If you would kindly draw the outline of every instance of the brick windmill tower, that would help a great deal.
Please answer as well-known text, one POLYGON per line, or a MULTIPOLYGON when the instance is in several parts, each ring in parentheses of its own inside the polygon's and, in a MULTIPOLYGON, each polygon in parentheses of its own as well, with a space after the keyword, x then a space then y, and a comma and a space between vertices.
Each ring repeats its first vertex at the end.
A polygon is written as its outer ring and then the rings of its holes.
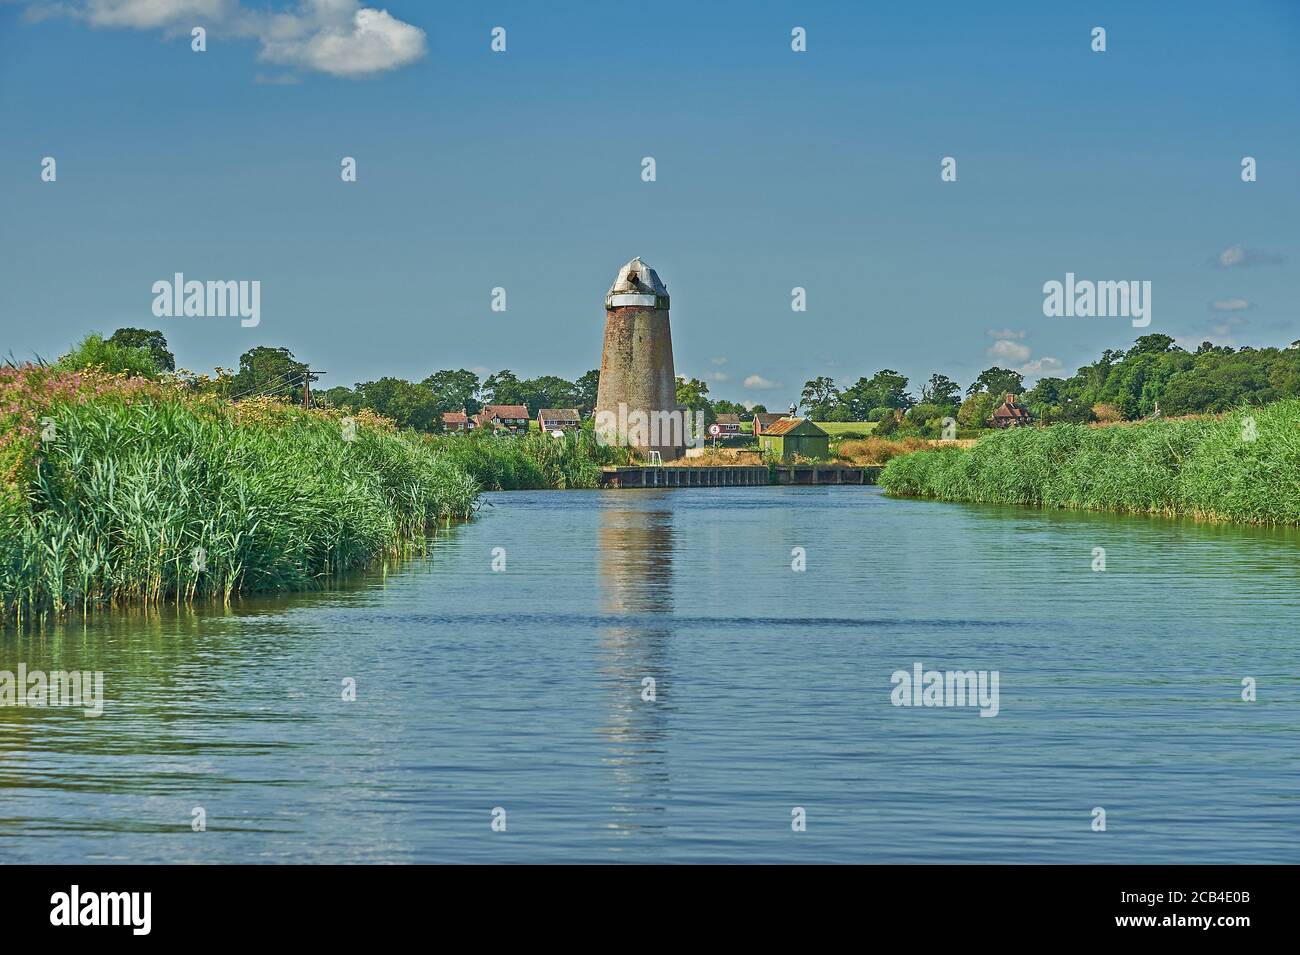
POLYGON ((676 399, 676 385, 669 319, 669 293, 657 273, 637 256, 621 268, 605 299, 606 317, 596 410, 598 421, 618 420, 629 444, 645 452, 658 450, 665 461, 682 456, 684 423, 676 430, 668 430, 667 422, 684 418, 676 399), (634 415, 638 412, 652 422, 664 422, 665 428, 639 432, 634 415))

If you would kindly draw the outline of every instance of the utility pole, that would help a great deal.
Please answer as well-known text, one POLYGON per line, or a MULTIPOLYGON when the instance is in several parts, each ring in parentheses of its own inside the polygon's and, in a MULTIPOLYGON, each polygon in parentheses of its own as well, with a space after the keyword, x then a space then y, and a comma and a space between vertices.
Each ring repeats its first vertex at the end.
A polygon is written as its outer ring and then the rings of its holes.
POLYGON ((303 406, 306 410, 311 407, 311 396, 310 385, 312 381, 327 373, 322 371, 313 372, 309 367, 304 374, 303 406))

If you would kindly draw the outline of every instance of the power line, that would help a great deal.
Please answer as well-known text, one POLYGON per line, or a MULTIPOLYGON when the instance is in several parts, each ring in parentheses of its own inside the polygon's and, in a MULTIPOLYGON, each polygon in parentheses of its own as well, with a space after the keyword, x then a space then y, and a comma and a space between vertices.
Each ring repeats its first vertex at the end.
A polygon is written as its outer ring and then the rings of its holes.
POLYGON ((304 380, 300 377, 295 379, 290 380, 271 390, 259 393, 256 397, 270 397, 302 384, 304 380))
POLYGON ((269 388, 277 387, 285 382, 290 376, 295 374, 293 371, 282 373, 269 381, 246 390, 237 395, 232 396, 231 400, 236 400, 245 397, 263 392, 269 388))

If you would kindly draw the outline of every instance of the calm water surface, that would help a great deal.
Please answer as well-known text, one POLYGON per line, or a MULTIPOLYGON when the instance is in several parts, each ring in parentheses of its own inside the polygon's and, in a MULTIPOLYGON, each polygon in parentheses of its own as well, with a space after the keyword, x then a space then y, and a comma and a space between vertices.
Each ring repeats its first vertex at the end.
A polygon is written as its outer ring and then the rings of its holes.
POLYGON ((0 862, 555 862, 562 861, 1105 862, 1300 862, 1300 533, 1149 519, 891 500, 865 488, 729 488, 622 492, 523 492, 489 495, 478 520, 439 536, 428 557, 356 579, 346 590, 243 603, 227 612, 110 616, 43 635, 0 635, 0 668, 104 670, 108 704, 98 720, 74 710, 0 707, 0 862), (891 706, 891 673, 920 661, 928 668, 1000 671, 1000 712, 891 706), (1241 701, 1242 678, 1258 681, 1258 702, 1241 701), (1106 808, 1107 832, 1090 831, 1094 806, 1106 808), (791 831, 793 806, 807 810, 807 832, 791 831), (507 832, 491 831, 493 807, 507 810, 507 832), (807 571, 791 571, 793 547, 806 548, 807 571), (191 811, 204 807, 208 831, 191 831, 191 811), (341 700, 343 678, 356 679, 357 702, 341 700), (1107 571, 1093 572, 1093 547, 1106 548, 1107 571), (641 701, 643 678, 656 680, 657 701, 641 701), (506 571, 491 571, 496 547, 505 549, 506 571))

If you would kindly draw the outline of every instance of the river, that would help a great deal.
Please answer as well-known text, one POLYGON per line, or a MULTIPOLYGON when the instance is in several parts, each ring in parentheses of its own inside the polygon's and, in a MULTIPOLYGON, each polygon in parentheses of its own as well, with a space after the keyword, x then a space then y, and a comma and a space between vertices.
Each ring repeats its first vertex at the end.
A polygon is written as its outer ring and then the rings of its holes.
POLYGON ((425 557, 359 576, 333 591, 243 601, 229 610, 130 612, 74 620, 44 635, 0 635, 0 670, 103 670, 106 705, 97 719, 70 707, 0 706, 0 862, 1300 862, 1300 532, 1135 517, 891 500, 872 487, 766 488, 491 493, 476 520, 440 534, 425 557), (971 706, 894 706, 891 674, 923 669, 998 672, 997 716, 971 706), (1248 677, 1258 698, 1241 699, 1248 677))

